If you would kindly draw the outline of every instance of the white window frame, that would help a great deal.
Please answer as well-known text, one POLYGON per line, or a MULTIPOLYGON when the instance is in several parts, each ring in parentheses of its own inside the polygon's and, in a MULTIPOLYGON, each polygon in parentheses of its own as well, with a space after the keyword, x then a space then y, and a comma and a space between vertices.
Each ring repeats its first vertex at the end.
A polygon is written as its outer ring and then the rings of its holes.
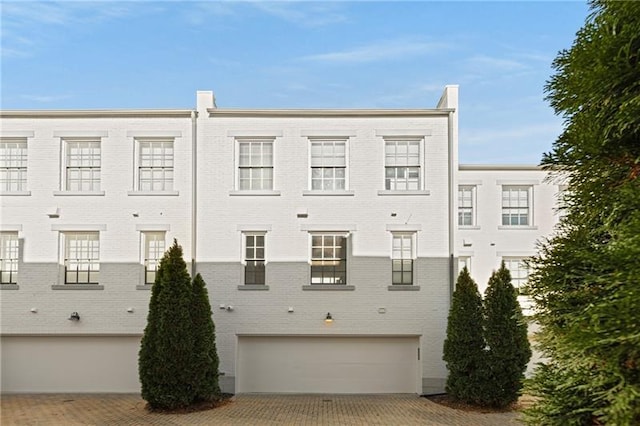
POLYGON ((384 137, 383 154, 384 173, 383 174, 384 190, 398 192, 417 191, 421 191, 425 188, 424 177, 425 173, 424 154, 424 137, 384 137), (393 157, 387 155, 387 147, 394 143, 397 152, 398 143, 406 143, 407 147, 406 164, 400 164, 404 162, 398 160, 403 157, 394 156, 396 164, 390 164, 389 159, 393 157), (409 181, 408 172, 410 168, 417 169, 418 175, 416 180, 417 184, 417 188, 408 188, 409 181), (406 176, 404 180, 408 187, 403 189, 398 189, 398 183, 402 182, 398 177, 398 169, 404 169, 406 176), (417 161, 410 161, 409 148, 414 143, 418 148, 417 161), (394 177, 390 177, 389 185, 387 181, 388 170, 395 169, 394 177))
POLYGON ((309 245, 310 251, 309 255, 310 271, 310 275, 309 284, 313 286, 316 285, 335 285, 340 286, 348 284, 348 254, 350 242, 349 241, 349 234, 344 232, 309 232, 309 245), (344 238, 344 250, 343 257, 335 257, 335 248, 338 247, 334 239, 333 245, 325 245, 325 237, 334 238, 344 238), (330 262, 337 262, 338 268, 337 270, 334 265, 333 273, 325 277, 324 273, 321 274, 320 281, 315 280, 314 274, 314 270, 320 266, 332 266, 330 262), (320 237, 322 239, 321 245, 314 245, 314 239, 320 237), (333 256, 327 256, 329 248, 333 248, 333 256), (343 279, 339 275, 344 270, 343 279), (344 263, 344 268, 340 267, 340 263, 344 263), (316 255, 320 253, 320 256, 316 255))
POLYGON ((415 285, 415 279, 416 237, 416 232, 392 232, 391 243, 392 276, 391 285, 415 285), (410 268, 410 279, 406 280, 406 269, 407 261, 410 268), (396 280, 397 274, 400 274, 400 279, 396 280), (398 261, 400 261, 400 268, 398 271, 398 261), (407 243, 409 246, 407 251, 407 243))
POLYGON ((27 161, 28 149, 27 138, 17 137, 2 137, 0 140, 0 193, 25 192, 27 187, 27 169, 28 165, 27 161))
POLYGON ((19 271, 19 239, 18 232, 0 232, 0 285, 14 285, 18 284, 17 280, 19 271))
POLYGON ((465 266, 466 266, 470 274, 471 274, 472 270, 471 268, 472 262, 472 256, 468 255, 460 255, 462 256, 458 256, 458 274, 463 270, 465 266))
POLYGON ((267 241, 266 232, 246 231, 248 232, 242 232, 242 263, 244 268, 243 275, 243 285, 266 285, 266 275, 267 253, 267 241), (257 282, 258 280, 254 279, 253 282, 247 282, 247 275, 250 262, 262 262, 262 282, 257 282), (253 238, 254 242, 253 246, 249 246, 248 238, 253 238), (262 237, 262 246, 258 245, 257 238, 262 237), (253 247, 253 254, 249 257, 248 252, 251 247, 253 247), (259 256, 259 249, 262 248, 262 256, 259 256))
POLYGON ((308 187, 310 191, 319 192, 340 192, 349 190, 349 172, 348 168, 349 160, 349 149, 348 138, 314 137, 309 137, 309 176, 308 187), (320 155, 320 158, 314 156, 314 146, 320 145, 322 153, 326 152, 323 147, 332 145, 335 153, 335 145, 343 145, 343 157, 320 155), (320 188, 314 188, 314 181, 318 179, 318 176, 314 176, 316 169, 320 171, 322 176, 319 176, 321 184, 327 181, 332 182, 331 188, 326 188, 322 184, 320 188), (344 184, 342 188, 337 187, 336 183, 341 179, 335 175, 338 170, 342 170, 344 175, 342 178, 344 184), (333 176, 325 178, 325 171, 333 170, 333 176), (342 158, 343 162, 339 162, 340 158, 342 158))
POLYGON ((68 138, 64 137, 62 141, 63 148, 62 153, 61 190, 69 192, 101 192, 101 174, 102 152, 102 144, 100 138, 68 138), (88 144, 90 149, 88 163, 84 160, 88 160, 85 155, 80 155, 80 165, 71 160, 71 148, 77 144, 88 144), (80 181, 81 189, 71 188, 71 173, 72 169, 79 172, 81 175, 88 172, 89 178, 81 178, 76 181, 80 181), (82 185, 86 182, 90 183, 88 189, 82 189, 82 185), (96 154, 92 151, 97 148, 97 154, 96 154), (94 159, 97 155, 97 161, 94 159))
POLYGON ((533 227, 533 185, 519 184, 504 184, 501 188, 501 210, 500 223, 502 227, 518 228, 519 227, 533 227), (524 192, 526 195, 526 206, 519 205, 521 201, 520 194, 524 192), (516 222, 521 222, 522 217, 526 218, 526 223, 521 223, 511 224, 513 216, 519 218, 516 222), (505 198, 505 194, 506 190, 511 195, 514 191, 518 193, 514 200, 512 196, 505 198), (509 200, 509 206, 505 205, 505 200, 509 200), (521 212, 526 209, 526 215, 521 212), (505 218, 508 218, 507 223, 505 223, 505 218), (515 201, 516 206, 512 206, 512 205, 515 201))
POLYGON ((135 148, 136 152, 135 159, 135 191, 142 192, 149 192, 164 193, 174 191, 175 173, 175 137, 135 137, 135 148), (147 144, 158 145, 162 147, 163 152, 161 156, 160 164, 153 164, 153 159, 151 165, 147 166, 142 157, 144 148, 147 144), (150 182, 150 188, 143 187, 143 170, 148 168, 151 173, 151 177, 148 181, 150 182), (167 146, 171 146, 171 155, 164 153, 167 146), (155 179, 153 175, 158 171, 162 177, 155 179), (153 189, 156 183, 160 184, 160 189, 153 189))
POLYGON ((99 284, 100 278, 100 235, 99 231, 61 231, 62 240, 61 263, 64 268, 64 272, 63 281, 65 285, 94 285, 99 284), (73 253, 71 245, 72 241, 87 241, 86 247, 81 247, 79 255, 87 255, 84 257, 71 257, 73 253), (86 272, 87 278, 80 280, 80 273, 84 274, 86 272), (68 279, 73 276, 75 270, 75 280, 68 279), (91 242, 97 243, 92 246, 91 242))
POLYGON ((530 271, 529 270, 524 263, 526 257, 514 256, 503 256, 501 260, 505 263, 505 267, 510 271, 511 277, 511 282, 513 286, 519 294, 528 294, 524 289, 528 281, 530 271))
POLYGON ((150 285, 154 284, 160 261, 163 257, 167 249, 166 238, 166 231, 141 231, 141 238, 142 242, 141 247, 141 263, 144 269, 143 284, 146 285, 150 285))
POLYGON ((458 186, 458 226, 462 228, 469 227, 475 227, 477 223, 476 219, 477 215, 477 185, 465 185, 463 184, 458 186), (463 223, 463 215, 466 212, 470 213, 471 223, 463 223), (470 200, 470 206, 462 202, 470 200), (469 193, 470 197, 464 197, 465 192, 469 193))
POLYGON ((275 187, 275 138, 271 137, 235 137, 235 187, 237 191, 250 192, 273 191, 275 187), (264 162, 264 157, 262 153, 260 156, 260 164, 251 164, 251 154, 249 157, 250 164, 245 164, 241 157, 241 145, 248 144, 251 148, 253 144, 257 145, 260 144, 261 148, 267 145, 271 145, 271 160, 270 164, 264 162), (241 170, 248 170, 250 175, 248 188, 243 188, 241 184, 242 178, 242 174, 241 170), (270 170, 271 174, 270 179, 271 183, 270 187, 265 188, 264 182, 269 180, 262 175, 264 170, 270 170), (255 170, 261 170, 259 179, 254 179, 252 175, 255 170), (260 188, 253 188, 251 183, 255 180, 261 182, 260 188))

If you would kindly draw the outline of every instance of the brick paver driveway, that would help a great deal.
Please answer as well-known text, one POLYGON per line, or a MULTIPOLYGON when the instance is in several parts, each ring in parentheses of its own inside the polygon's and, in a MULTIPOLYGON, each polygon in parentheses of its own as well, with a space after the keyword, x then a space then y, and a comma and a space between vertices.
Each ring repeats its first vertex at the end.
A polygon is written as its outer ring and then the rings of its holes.
POLYGON ((478 425, 494 426, 518 424, 518 413, 484 413, 468 412, 447 408, 415 395, 238 395, 228 404, 213 410, 179 415, 150 413, 145 410, 145 403, 139 395, 121 394, 90 395, 85 394, 49 394, 45 395, 2 395, 0 423, 4 426, 15 425, 214 425, 451 425, 467 426, 478 425))

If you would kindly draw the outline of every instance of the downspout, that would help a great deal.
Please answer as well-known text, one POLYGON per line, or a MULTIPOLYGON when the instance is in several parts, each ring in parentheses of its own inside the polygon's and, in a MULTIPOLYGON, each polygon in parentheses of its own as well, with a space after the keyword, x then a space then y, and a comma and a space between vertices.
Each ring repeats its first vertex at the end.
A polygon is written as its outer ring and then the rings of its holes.
POLYGON ((192 129, 191 128, 192 136, 192 184, 191 203, 192 207, 191 218, 191 264, 192 278, 197 274, 196 265, 196 250, 197 246, 196 242, 197 230, 197 121, 198 113, 194 109, 191 113, 192 129))
POLYGON ((454 160, 453 156, 454 152, 453 145, 453 131, 454 111, 450 111, 448 115, 448 181, 449 187, 448 206, 449 236, 449 286, 450 306, 451 306, 453 297, 454 287, 454 226, 455 226, 453 213, 455 188, 454 175, 454 160))

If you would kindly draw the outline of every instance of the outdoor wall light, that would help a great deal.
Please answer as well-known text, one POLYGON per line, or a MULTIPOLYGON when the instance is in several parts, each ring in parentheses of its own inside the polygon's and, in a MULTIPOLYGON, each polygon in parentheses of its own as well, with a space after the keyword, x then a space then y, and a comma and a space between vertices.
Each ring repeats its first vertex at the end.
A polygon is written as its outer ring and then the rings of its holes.
POLYGON ((134 312, 134 308, 132 307, 128 307, 127 310, 128 313, 132 313, 134 312))
POLYGON ((325 319, 325 323, 327 323, 328 324, 333 322, 333 319, 330 313, 327 313, 325 319))
POLYGON ((30 312, 33 313, 37 313, 38 311, 39 310, 35 307, 34 307, 30 309, 30 312))
POLYGON ((78 321, 80 320, 80 316, 79 316, 78 312, 72 312, 69 318, 67 319, 70 320, 74 321, 78 321))
POLYGON ((234 310, 233 306, 230 305, 226 307, 226 310, 230 312, 234 310))
POLYGON ((289 307, 288 310, 289 313, 293 313, 294 312, 294 308, 293 307, 289 307))

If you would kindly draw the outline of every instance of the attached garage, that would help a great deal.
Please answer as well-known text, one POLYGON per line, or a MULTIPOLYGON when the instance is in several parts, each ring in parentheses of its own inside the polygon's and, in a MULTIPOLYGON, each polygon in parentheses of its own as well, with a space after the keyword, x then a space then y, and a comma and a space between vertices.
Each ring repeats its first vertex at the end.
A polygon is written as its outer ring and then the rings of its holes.
POLYGON ((140 392, 137 367, 140 336, 2 336, 1 341, 1 392, 18 393, 89 392, 140 392))
POLYGON ((245 393, 421 393, 421 375, 419 359, 419 337, 415 336, 362 336, 239 336, 236 375, 236 392, 245 393))

